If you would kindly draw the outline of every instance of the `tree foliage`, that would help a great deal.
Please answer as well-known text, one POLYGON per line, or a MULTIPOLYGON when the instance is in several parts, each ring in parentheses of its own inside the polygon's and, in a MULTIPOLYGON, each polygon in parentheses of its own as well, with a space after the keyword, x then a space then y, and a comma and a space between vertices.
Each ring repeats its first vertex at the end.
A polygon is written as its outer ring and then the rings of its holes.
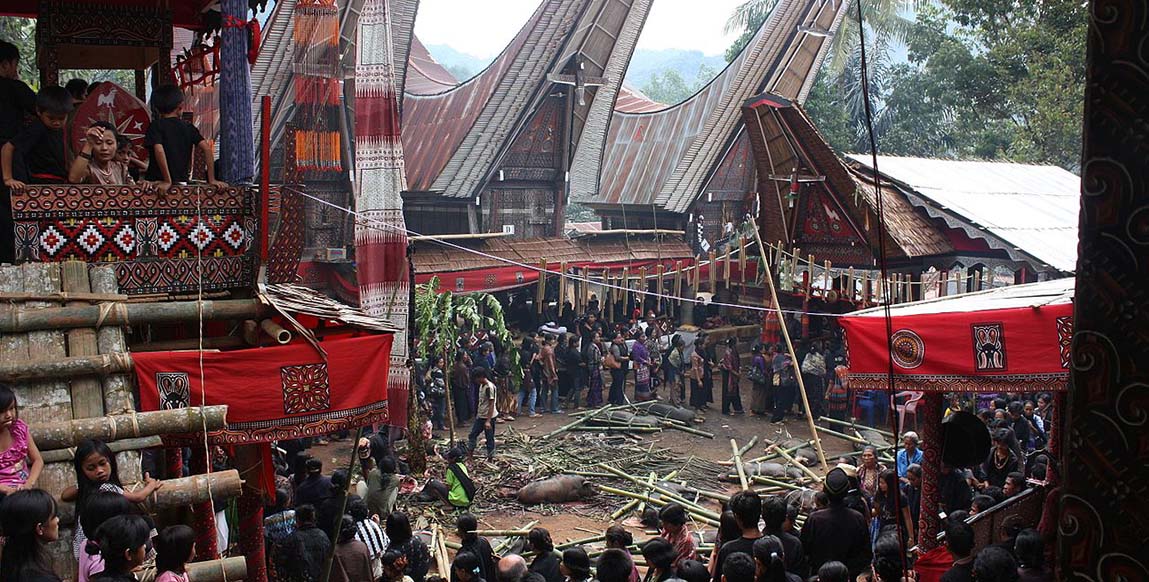
POLYGON ((657 102, 672 105, 686 100, 714 78, 717 72, 712 66, 702 62, 699 67, 693 80, 687 82, 677 70, 668 69, 652 74, 649 80, 641 89, 648 97, 657 102))
MULTIPOLYGON (((35 30, 35 20, 29 18, 0 16, 0 39, 13 43, 20 50, 19 78, 27 83, 34 89, 38 89, 39 73, 36 63, 35 30)), ((73 78, 82 78, 90 83, 98 81, 111 81, 129 90, 133 90, 135 81, 134 72, 129 70, 85 70, 61 70, 58 75, 62 84, 73 78)))

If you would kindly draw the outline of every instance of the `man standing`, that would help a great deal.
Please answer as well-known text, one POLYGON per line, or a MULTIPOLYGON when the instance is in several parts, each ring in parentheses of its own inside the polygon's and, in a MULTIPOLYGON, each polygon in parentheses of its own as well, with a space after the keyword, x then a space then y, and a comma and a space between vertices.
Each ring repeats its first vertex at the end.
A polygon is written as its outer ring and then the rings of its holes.
POLYGON ((468 450, 473 452, 477 444, 477 438, 480 433, 484 433, 488 459, 493 459, 495 451, 495 428, 498 412, 496 403, 497 393, 497 388, 488 378, 488 369, 477 366, 472 375, 472 379, 478 386, 477 414, 473 425, 468 437, 468 450))
POLYGON ((627 371, 629 367, 629 352, 622 334, 617 332, 613 338, 609 351, 615 363, 611 370, 611 384, 608 396, 608 404, 617 405, 625 404, 625 394, 624 390, 627 371))
POLYGON ((742 531, 741 538, 727 541, 720 548, 716 559, 713 577, 713 582, 722 582, 723 570, 723 565, 728 557, 735 553, 743 553, 747 555, 752 555, 754 542, 762 535, 758 527, 761 515, 762 505, 761 499, 758 493, 752 490, 744 490, 732 495, 727 508, 734 514, 735 520, 742 531))
POLYGON ((559 396, 557 383, 558 375, 555 347, 555 341, 552 336, 547 335, 543 340, 542 347, 540 351, 539 358, 542 365, 542 387, 540 391, 537 406, 544 410, 548 410, 547 402, 549 397, 549 412, 555 414, 560 413, 559 407, 559 396))
POLYGON ((794 363, 784 346, 778 343, 772 365, 773 378, 772 382, 776 389, 774 401, 774 412, 771 422, 776 423, 783 422, 785 416, 792 408, 796 394, 797 387, 794 363))
POLYGON ((804 580, 808 577, 808 567, 802 544, 798 537, 786 530, 788 507, 784 498, 780 496, 769 496, 763 502, 762 514, 764 525, 763 534, 777 536, 783 544, 786 570, 804 580))
POLYGON ((826 475, 823 487, 830 504, 826 509, 816 511, 811 514, 802 528, 800 538, 803 547, 808 553, 810 570, 816 572, 825 562, 836 561, 844 563, 850 571, 850 579, 854 579, 869 568, 871 557, 871 547, 869 531, 866 520, 862 515, 846 506, 844 501, 850 487, 849 477, 841 468, 834 468, 826 475))

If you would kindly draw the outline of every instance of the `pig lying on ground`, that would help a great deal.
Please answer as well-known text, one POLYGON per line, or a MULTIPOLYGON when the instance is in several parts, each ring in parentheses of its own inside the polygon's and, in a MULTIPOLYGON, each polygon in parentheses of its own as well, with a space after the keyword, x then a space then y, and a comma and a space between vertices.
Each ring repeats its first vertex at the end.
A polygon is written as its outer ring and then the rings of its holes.
POLYGON ((611 410, 599 414, 587 421, 586 425, 597 426, 617 426, 620 424, 629 424, 633 426, 654 427, 659 426, 658 420, 650 416, 638 416, 629 412, 620 410, 611 410), (604 422, 607 420, 613 421, 610 423, 604 422))
POLYGON ((557 475, 549 478, 529 483, 520 489, 517 494, 517 500, 525 505, 532 505, 542 503, 561 503, 582 500, 595 494, 595 488, 581 476, 573 475, 557 475))
POLYGON ((643 406, 651 415, 662 418, 667 418, 688 423, 692 423, 695 418, 695 414, 693 410, 675 406, 662 402, 653 402, 643 406))
POLYGON ((806 441, 799 439, 787 439, 779 445, 780 448, 788 450, 796 446, 801 447, 789 454, 805 466, 812 466, 818 462, 817 454, 814 448, 806 441))
MULTIPOLYGON (((874 430, 866 428, 859 428, 858 431, 862 438, 872 445, 880 449, 891 445, 886 436, 874 430)), ((855 449, 862 450, 865 445, 855 444, 855 449)))

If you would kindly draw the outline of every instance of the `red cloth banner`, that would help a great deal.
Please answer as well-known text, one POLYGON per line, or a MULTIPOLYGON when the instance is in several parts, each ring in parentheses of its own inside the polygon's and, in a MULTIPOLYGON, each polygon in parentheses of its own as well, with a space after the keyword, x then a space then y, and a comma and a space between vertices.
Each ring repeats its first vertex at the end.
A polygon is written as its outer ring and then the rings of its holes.
MULTIPOLYGON (((896 316, 892 318, 892 336, 895 390, 978 392, 1029 392, 1067 390, 1069 375, 1073 304, 1066 303, 1034 307, 896 316)), ((846 332, 851 387, 855 389, 888 389, 889 346, 884 317, 856 316, 840 319, 846 332)))
POLYGON ((327 353, 326 359, 309 344, 303 342, 274 347, 203 353, 203 383, 200 372, 200 354, 194 351, 133 353, 133 361, 140 392, 141 410, 150 411, 207 405, 228 405, 227 428, 209 435, 216 444, 240 444, 314 436, 389 420, 387 385, 393 334, 378 334, 368 336, 325 340, 320 344, 327 353))

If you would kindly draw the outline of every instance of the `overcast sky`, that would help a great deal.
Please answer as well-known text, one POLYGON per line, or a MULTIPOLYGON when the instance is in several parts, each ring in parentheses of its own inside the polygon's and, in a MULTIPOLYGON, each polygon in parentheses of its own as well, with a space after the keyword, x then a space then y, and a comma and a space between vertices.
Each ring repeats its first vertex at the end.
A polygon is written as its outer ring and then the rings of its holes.
MULTIPOLYGON (((415 32, 425 44, 446 44, 459 51, 490 59, 499 53, 524 24, 541 0, 420 0, 415 32)), ((743 0, 654 0, 637 48, 654 49, 680 48, 701 50, 705 55, 721 55, 737 35, 722 32, 727 18, 743 0)))

